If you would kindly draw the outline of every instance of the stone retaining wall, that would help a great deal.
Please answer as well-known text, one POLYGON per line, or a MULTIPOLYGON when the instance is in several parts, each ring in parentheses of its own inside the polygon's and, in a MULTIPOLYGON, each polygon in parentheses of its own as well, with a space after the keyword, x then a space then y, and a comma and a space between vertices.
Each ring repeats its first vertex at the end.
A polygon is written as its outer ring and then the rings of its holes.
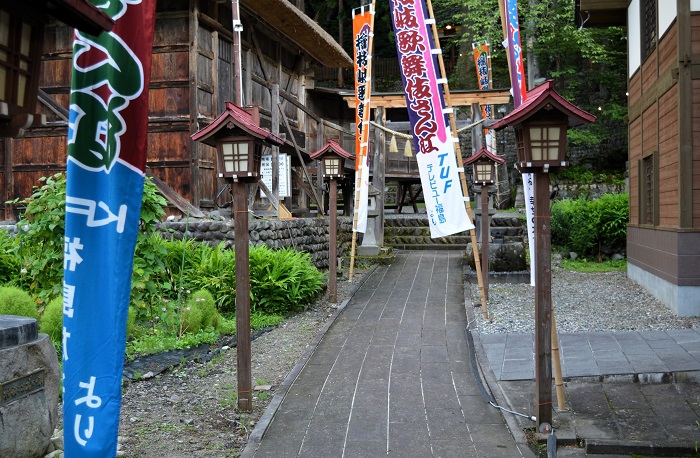
MULTIPOLYGON (((329 218, 298 218, 291 220, 261 219, 249 220, 249 242, 251 246, 257 246, 265 244, 273 248, 292 248, 298 251, 305 251, 309 253, 314 264, 318 268, 327 268, 329 264, 329 218)), ((171 237, 179 240, 185 238, 191 239, 215 245, 223 242, 226 248, 232 248, 234 244, 234 224, 232 220, 182 220, 178 221, 167 221, 161 224, 162 234, 165 238, 171 237)), ((349 254, 351 248, 352 232, 352 220, 347 217, 337 217, 337 256, 341 258, 349 254)))

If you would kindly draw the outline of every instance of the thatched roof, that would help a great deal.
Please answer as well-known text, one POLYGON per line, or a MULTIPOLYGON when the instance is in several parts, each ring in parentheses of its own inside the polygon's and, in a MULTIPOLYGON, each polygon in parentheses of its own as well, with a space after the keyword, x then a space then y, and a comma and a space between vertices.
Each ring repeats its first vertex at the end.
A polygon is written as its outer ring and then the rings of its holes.
POLYGON ((332 68, 352 66, 352 59, 332 37, 316 23, 287 0, 241 0, 241 6, 254 15, 268 23, 313 58, 317 60, 323 66, 332 68))

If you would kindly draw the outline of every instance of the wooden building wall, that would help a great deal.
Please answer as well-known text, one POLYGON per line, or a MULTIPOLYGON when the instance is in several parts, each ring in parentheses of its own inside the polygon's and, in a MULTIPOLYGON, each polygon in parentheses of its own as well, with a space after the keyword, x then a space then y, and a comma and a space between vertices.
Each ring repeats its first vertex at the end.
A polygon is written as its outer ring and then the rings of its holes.
MULTIPOLYGON (((230 3, 213 0, 158 0, 151 72, 147 164, 148 170, 196 207, 206 210, 214 210, 216 196, 225 183, 216 180, 214 148, 191 141, 190 135, 206 125, 223 111, 225 101, 234 101, 233 58, 230 3)), ((46 28, 40 87, 47 95, 50 107, 43 103, 38 104, 39 111, 47 116, 47 126, 29 129, 22 138, 0 140, 0 183, 3 201, 30 196, 40 177, 65 170, 67 148, 66 143, 71 69, 73 30, 59 22, 46 28)), ((261 125, 276 133, 294 137, 298 146, 305 152, 312 152, 321 145, 314 139, 307 149, 309 123, 299 106, 306 102, 305 73, 310 63, 303 51, 285 43, 279 34, 242 10, 242 18, 245 24, 242 47, 243 87, 243 105, 259 104, 261 114, 261 125), (283 110, 293 133, 289 135, 281 119, 279 126, 272 126, 273 113, 279 100, 273 102, 269 86, 274 83, 279 85, 283 110)), ((14 218, 14 210, 6 205, 4 219, 14 218)), ((288 140, 287 152, 294 152, 288 140)), ((301 164, 294 154, 295 165, 301 164)))
MULTIPOLYGON (((693 213, 692 226, 695 229, 700 229, 700 147, 694 147, 692 160, 693 164, 692 176, 693 189, 692 196, 693 204, 692 215, 693 213)), ((700 80, 692 80, 692 94, 693 92, 692 103, 693 107, 692 114, 692 141, 693 145, 700 145, 700 80)), ((700 45, 700 38, 697 43, 700 45)))
MULTIPOLYGON (((694 78, 692 82, 692 143, 694 146, 692 150, 692 184, 693 182, 692 197, 693 204, 692 211, 692 227, 695 229, 700 229, 700 79, 694 78)), ((700 56, 700 14, 691 14, 691 51, 693 56, 700 56)))
POLYGON ((629 102, 630 110, 629 133, 630 203, 630 223, 634 225, 649 226, 641 219, 640 197, 641 180, 639 166, 641 160, 653 154, 658 154, 656 193, 655 197, 656 203, 653 226, 668 228, 679 228, 679 208, 678 175, 679 171, 678 104, 678 93, 677 76, 674 80, 674 66, 677 67, 677 23, 674 23, 669 30, 663 35, 655 48, 629 82, 629 102))

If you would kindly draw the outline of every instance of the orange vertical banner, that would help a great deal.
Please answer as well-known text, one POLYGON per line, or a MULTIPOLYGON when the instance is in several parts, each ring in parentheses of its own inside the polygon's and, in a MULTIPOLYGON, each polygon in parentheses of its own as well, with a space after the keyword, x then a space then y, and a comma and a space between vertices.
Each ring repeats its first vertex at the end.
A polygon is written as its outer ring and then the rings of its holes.
POLYGON ((353 34, 356 118, 355 141, 356 165, 355 205, 353 223, 353 232, 365 232, 367 220, 369 177, 369 157, 368 153, 369 131, 370 98, 371 86, 371 50, 374 13, 373 9, 369 7, 361 7, 353 10, 353 34))

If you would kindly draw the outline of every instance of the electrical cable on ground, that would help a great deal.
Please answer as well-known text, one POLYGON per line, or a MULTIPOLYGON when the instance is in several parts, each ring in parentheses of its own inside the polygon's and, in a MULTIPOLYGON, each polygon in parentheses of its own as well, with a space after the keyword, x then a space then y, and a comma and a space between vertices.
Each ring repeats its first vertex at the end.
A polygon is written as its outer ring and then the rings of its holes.
POLYGON ((536 421, 536 417, 510 410, 499 405, 491 398, 483 384, 480 376, 474 348, 474 344, 469 327, 470 322, 465 329, 469 351, 469 353, 473 376, 482 395, 486 402, 492 406, 502 411, 519 416, 527 418, 533 421, 536 421))

